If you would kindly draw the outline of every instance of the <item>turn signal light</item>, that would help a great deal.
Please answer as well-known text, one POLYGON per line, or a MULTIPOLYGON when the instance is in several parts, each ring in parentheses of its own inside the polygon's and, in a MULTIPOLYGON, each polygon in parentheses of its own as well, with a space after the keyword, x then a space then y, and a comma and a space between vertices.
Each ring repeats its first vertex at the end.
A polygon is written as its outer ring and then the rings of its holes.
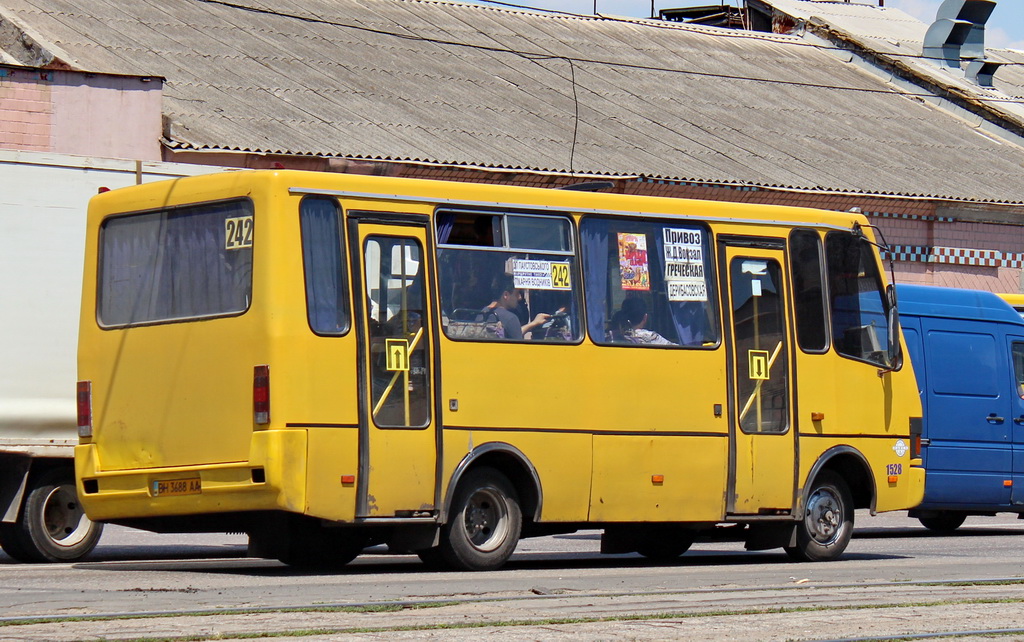
POLYGON ((254 422, 258 425, 264 425, 269 424, 270 420, 269 372, 269 365, 258 365, 254 367, 253 390, 253 400, 254 422))

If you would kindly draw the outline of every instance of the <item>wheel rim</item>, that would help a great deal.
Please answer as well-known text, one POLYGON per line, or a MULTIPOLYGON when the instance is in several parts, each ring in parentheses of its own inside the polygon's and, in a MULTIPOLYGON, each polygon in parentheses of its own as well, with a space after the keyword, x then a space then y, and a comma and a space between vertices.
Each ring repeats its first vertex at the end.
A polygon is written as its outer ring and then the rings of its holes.
POLYGON ((468 540, 473 547, 480 551, 489 552, 498 549, 506 539, 509 527, 508 510, 504 497, 494 489, 488 488, 481 488, 476 490, 468 500, 464 514, 465 529, 468 540))
POLYGON ((837 491, 830 487, 822 487, 815 490, 809 499, 808 506, 805 517, 805 524, 808 534, 817 542, 822 545, 829 545, 834 543, 839 539, 845 520, 845 512, 843 502, 837 491))
POLYGON ((43 526, 47 534, 54 544, 61 547, 72 547, 82 542, 88 536, 92 523, 85 515, 83 508, 79 502, 73 486, 67 485, 61 485, 53 488, 47 496, 43 505, 42 516, 43 526))

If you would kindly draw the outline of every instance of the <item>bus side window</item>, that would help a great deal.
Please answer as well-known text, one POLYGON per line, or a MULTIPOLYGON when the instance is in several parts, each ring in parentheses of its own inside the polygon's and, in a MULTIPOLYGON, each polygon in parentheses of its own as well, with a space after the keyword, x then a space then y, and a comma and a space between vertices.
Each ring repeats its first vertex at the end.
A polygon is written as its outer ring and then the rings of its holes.
POLYGON ((795 310, 795 319, 798 343, 805 352, 823 352, 827 350, 828 343, 822 270, 821 243, 817 231, 799 228, 790 234, 790 258, 795 310))
POLYGON ((566 216, 474 211, 440 211, 435 218, 443 330, 448 338, 458 340, 577 342, 580 338, 578 303, 580 299, 571 220, 566 216))
POLYGON ((335 199, 320 197, 305 197, 300 204, 300 217, 307 312, 310 328, 318 335, 342 335, 348 330, 350 319, 347 300, 343 237, 341 230, 341 210, 335 199))
POLYGON ((581 224, 584 272, 587 291, 587 320, 589 333, 594 343, 670 347, 709 347, 718 345, 719 335, 713 285, 709 232, 701 226, 682 222, 662 222, 586 217, 581 224))

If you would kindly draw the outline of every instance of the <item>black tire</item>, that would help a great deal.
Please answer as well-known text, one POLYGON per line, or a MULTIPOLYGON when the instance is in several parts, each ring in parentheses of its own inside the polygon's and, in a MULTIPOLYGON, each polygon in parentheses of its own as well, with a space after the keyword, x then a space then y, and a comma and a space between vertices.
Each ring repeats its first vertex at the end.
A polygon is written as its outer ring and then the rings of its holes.
POLYGON ((354 560, 366 546, 369 540, 365 533, 336 528, 325 528, 315 523, 297 520, 289 525, 288 533, 276 552, 277 559, 287 565, 304 569, 334 569, 342 567, 354 560))
POLYGON ((637 547, 637 552, 644 557, 655 561, 666 562, 674 560, 684 554, 694 542, 696 532, 690 529, 665 527, 652 529, 650 533, 644 536, 643 540, 637 547))
POLYGON ((803 517, 797 525, 797 546, 785 547, 787 553, 794 561, 829 561, 837 558, 844 552, 851 538, 854 524, 854 510, 851 494, 845 481, 838 475, 830 471, 823 471, 817 476, 808 495, 803 517))
POLYGON ((29 480, 28 491, 16 522, 0 526, 0 544, 6 553, 16 560, 24 562, 71 562, 81 559, 95 548, 102 533, 103 525, 89 520, 78 500, 73 475, 68 471, 53 469, 29 480))
POLYGON ((442 529, 439 551, 446 565, 457 570, 477 571, 494 570, 505 564, 517 546, 522 526, 522 520, 518 494, 506 476, 493 468, 483 467, 468 472, 460 482, 455 493, 448 521, 442 529))
POLYGON ((952 511, 941 511, 931 516, 918 518, 922 525, 928 529, 937 533, 946 534, 950 534, 963 524, 966 518, 966 514, 952 511))
POLYGON ((429 569, 434 570, 444 569, 445 565, 445 562, 439 546, 431 548, 417 551, 415 552, 420 559, 429 569))

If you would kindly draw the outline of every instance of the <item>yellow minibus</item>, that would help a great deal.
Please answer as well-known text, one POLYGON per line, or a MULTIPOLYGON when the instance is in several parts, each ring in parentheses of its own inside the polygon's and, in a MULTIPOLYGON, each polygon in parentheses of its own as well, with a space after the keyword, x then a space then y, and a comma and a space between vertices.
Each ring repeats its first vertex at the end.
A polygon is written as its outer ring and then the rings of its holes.
POLYGON ((585 529, 603 529, 601 550, 670 560, 704 537, 739 539, 751 550, 782 548, 795 560, 829 560, 841 554, 850 540, 855 508, 887 512, 917 505, 925 488, 919 450, 921 406, 874 233, 861 214, 605 193, 591 185, 548 189, 283 170, 232 172, 146 184, 98 194, 90 201, 79 349, 77 485, 90 519, 162 532, 247 532, 252 554, 300 566, 345 565, 367 547, 382 544, 449 568, 486 571, 505 564, 520 538, 585 529))

